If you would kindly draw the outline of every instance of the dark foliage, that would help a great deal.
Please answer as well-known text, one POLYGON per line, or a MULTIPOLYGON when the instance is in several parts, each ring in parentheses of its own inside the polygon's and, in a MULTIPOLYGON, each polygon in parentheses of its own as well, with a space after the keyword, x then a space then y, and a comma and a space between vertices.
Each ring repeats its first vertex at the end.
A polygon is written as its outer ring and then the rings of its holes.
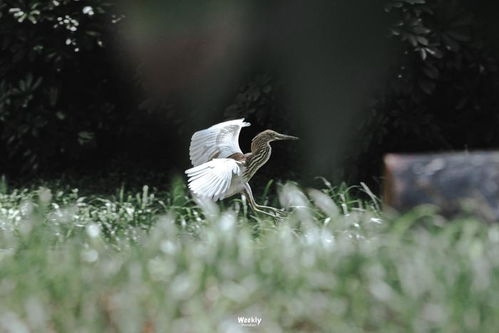
MULTIPOLYGON (((88 0, 84 2, 65 0, 54 1, 9 0, 0 2, 0 173, 16 174, 30 171, 84 166, 87 160, 90 164, 113 157, 115 161, 134 160, 127 154, 136 147, 142 161, 149 159, 163 169, 177 167, 172 162, 180 152, 163 143, 178 140, 179 149, 185 156, 186 141, 191 129, 184 125, 188 120, 181 106, 168 101, 158 106, 148 102, 132 103, 130 75, 122 79, 116 60, 114 37, 119 30, 121 16, 111 1, 88 0), (155 113, 142 110, 159 109, 164 111, 155 113)), ((499 101, 496 92, 498 87, 497 58, 485 37, 486 33, 474 15, 477 5, 471 5, 464 0, 390 0, 386 5, 386 12, 394 21, 391 33, 400 50, 398 61, 391 70, 393 75, 364 118, 365 122, 356 136, 358 142, 349 149, 347 175, 353 181, 368 180, 380 173, 381 157, 385 152, 490 148, 499 146, 497 107, 499 101)), ((244 116, 254 124, 254 131, 269 127, 286 130, 292 129, 287 116, 288 111, 282 100, 282 85, 277 75, 262 74, 252 76, 234 95, 218 118, 244 116)))
POLYGON ((499 87, 497 72, 497 59, 491 52, 491 48, 484 39, 484 31, 480 30, 476 17, 464 1, 454 0, 405 0, 390 2, 385 9, 396 21, 391 32, 392 36, 401 43, 399 62, 393 70, 393 78, 388 82, 384 95, 380 97, 370 110, 370 114, 359 138, 360 159, 354 160, 353 164, 362 166, 355 175, 359 178, 366 179, 380 172, 381 161, 380 157, 386 152, 407 152, 495 148, 499 145, 499 137, 497 129, 499 122, 497 111, 499 100, 496 92, 499 87))
POLYGON ((2 171, 16 173, 36 170, 42 167, 46 169, 82 161, 91 152, 95 158, 97 141, 104 142, 121 130, 123 116, 119 105, 126 105, 126 95, 121 96, 120 91, 123 85, 117 76, 113 59, 108 55, 112 42, 110 28, 116 29, 120 17, 115 14, 115 9, 110 2, 96 0, 81 2, 66 0, 42 1, 9 0, 0 2, 0 147, 2 171))

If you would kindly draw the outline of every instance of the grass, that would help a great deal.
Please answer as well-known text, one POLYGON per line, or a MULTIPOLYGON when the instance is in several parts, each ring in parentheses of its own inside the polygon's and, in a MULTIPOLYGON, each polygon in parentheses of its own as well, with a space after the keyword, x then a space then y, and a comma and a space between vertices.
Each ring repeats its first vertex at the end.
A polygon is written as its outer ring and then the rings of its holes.
POLYGON ((424 207, 404 216, 396 217, 381 213, 376 197, 366 201, 356 199, 346 187, 333 188, 326 182, 324 189, 303 191, 291 183, 281 187, 279 200, 291 213, 281 221, 251 216, 244 201, 232 200, 222 206, 204 203, 197 205, 188 196, 182 183, 178 183, 169 193, 159 193, 146 187, 136 194, 118 188, 114 196, 81 196, 78 191, 64 188, 8 189, 3 185, 0 195, 0 332, 342 332, 496 332, 499 322, 499 226, 483 224, 473 218, 447 222, 430 209, 424 207), (263 319, 258 327, 243 327, 237 322, 240 316, 256 316, 263 319))

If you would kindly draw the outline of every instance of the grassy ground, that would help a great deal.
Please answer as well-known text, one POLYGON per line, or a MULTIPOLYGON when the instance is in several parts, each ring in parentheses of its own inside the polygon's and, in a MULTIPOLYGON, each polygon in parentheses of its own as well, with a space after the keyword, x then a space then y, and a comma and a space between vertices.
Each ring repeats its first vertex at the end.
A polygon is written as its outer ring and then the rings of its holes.
POLYGON ((353 199, 345 188, 301 191, 292 184, 281 188, 279 201, 291 212, 284 220, 252 217, 244 201, 236 200, 227 203, 221 210, 218 205, 203 204, 201 208, 190 200, 181 183, 167 193, 154 193, 145 186, 139 194, 117 189, 115 196, 81 196, 76 189, 42 188, 37 190, 0 188, 0 332, 279 332, 496 332, 499 324, 499 227, 468 220, 446 222, 426 208, 398 218, 381 214, 375 199, 365 202, 353 199), (263 318, 257 327, 244 327, 237 322, 240 316, 263 318))

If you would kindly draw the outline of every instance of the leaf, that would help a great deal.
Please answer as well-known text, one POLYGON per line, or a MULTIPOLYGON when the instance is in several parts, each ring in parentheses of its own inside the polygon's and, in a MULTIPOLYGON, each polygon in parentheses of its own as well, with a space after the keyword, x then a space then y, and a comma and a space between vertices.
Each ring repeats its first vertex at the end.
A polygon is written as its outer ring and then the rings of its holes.
POLYGON ((429 42, 427 38, 420 36, 419 37, 418 35, 417 40, 419 43, 420 44, 425 45, 423 46, 428 46, 429 44, 429 42))
POLYGON ((43 80, 42 76, 41 78, 40 76, 34 83, 32 86, 32 90, 36 90, 41 84, 43 80))
POLYGON ((427 58, 427 52, 425 48, 420 48, 422 49, 419 49, 420 54, 423 61, 425 61, 427 58))
POLYGON ((78 133, 78 141, 80 145, 84 145, 94 140, 95 135, 93 132, 87 131, 82 131, 78 133))
POLYGON ((438 59, 444 58, 443 57, 443 52, 439 49, 435 47, 430 47, 426 48, 426 51, 434 57, 438 59))

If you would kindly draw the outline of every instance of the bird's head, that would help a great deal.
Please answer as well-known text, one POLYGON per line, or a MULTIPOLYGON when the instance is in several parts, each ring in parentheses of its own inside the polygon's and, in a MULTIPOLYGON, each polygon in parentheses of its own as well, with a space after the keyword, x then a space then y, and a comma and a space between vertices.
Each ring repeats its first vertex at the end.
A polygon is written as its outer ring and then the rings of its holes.
POLYGON ((300 139, 298 137, 282 134, 272 130, 268 129, 259 134, 257 137, 261 137, 263 141, 268 142, 276 141, 281 140, 296 140, 300 139))

